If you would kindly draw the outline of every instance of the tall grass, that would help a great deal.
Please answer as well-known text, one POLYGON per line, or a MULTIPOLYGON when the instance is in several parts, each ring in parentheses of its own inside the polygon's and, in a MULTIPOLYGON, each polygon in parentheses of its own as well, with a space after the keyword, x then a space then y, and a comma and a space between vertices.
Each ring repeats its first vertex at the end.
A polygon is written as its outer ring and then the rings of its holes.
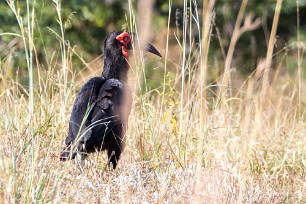
MULTIPOLYGON (((214 79, 216 85, 206 83, 210 69, 216 69, 209 59, 211 37, 214 30, 214 1, 203 0, 203 13, 199 13, 197 2, 184 0, 183 22, 183 30, 170 28, 170 17, 173 10, 169 9, 168 27, 162 39, 155 39, 156 46, 163 51, 163 59, 154 59, 156 64, 156 72, 162 72, 162 84, 158 88, 151 90, 147 86, 149 77, 145 75, 145 61, 143 52, 135 50, 135 57, 130 59, 131 66, 129 80, 134 93, 134 106, 130 116, 126 147, 117 170, 109 172, 105 167, 107 162, 105 153, 95 153, 85 161, 84 172, 80 172, 75 161, 60 163, 57 159, 67 133, 70 112, 78 90, 84 81, 95 75, 93 72, 83 77, 73 71, 72 55, 81 59, 88 70, 92 69, 69 44, 65 38, 65 22, 62 21, 60 1, 53 1, 59 23, 60 33, 50 29, 51 36, 58 40, 58 50, 52 51, 45 49, 45 53, 49 58, 47 70, 35 78, 34 70, 43 69, 39 63, 33 65, 33 57, 37 60, 35 43, 37 39, 33 38, 33 29, 49 29, 34 26, 36 10, 29 0, 26 15, 21 17, 17 2, 7 0, 8 5, 15 14, 16 20, 20 27, 20 33, 7 33, 1 34, 18 36, 24 44, 29 76, 29 86, 23 86, 18 83, 18 78, 7 79, 1 76, 0 141, 2 145, 0 153, 0 203, 77 203, 81 202, 92 203, 165 203, 192 202, 208 203, 301 203, 306 201, 305 175, 306 171, 306 141, 305 92, 301 66, 305 47, 297 47, 299 66, 297 70, 298 82, 287 72, 291 65, 284 62, 291 56, 282 52, 273 55, 273 47, 278 21, 274 20, 266 59, 261 60, 253 73, 247 79, 232 71, 232 60, 234 56, 236 44, 243 33, 257 28, 260 24, 259 20, 246 13, 247 1, 242 2, 225 60, 214 64, 224 64, 223 74, 214 79), (170 45, 169 41, 173 36, 182 36, 182 40, 177 37, 177 45, 170 45), (261 106, 262 94, 267 97, 269 106, 261 106), (282 59, 271 64, 273 56, 282 59), (200 37, 196 43, 194 29, 200 37), (28 19, 27 26, 23 25, 24 19, 28 19), (170 68, 178 73, 169 72, 170 68)), ((149 22, 151 18, 141 18, 147 14, 134 10, 129 1, 128 27, 147 42, 151 37, 142 25, 149 22)), ((281 16, 281 1, 277 1, 275 17, 281 16)), ((147 1, 141 1, 138 8, 142 8, 147 1)), ((298 37, 297 45, 302 46, 298 37)), ((5 67, 1 64, 2 73, 5 67)), ((173 4, 169 0, 169 8, 173 4)))
POLYGON ((266 59, 265 67, 263 75, 263 80, 261 96, 261 101, 262 99, 261 106, 262 106, 266 105, 267 97, 267 92, 269 88, 269 84, 270 72, 271 67, 274 44, 275 44, 276 32, 277 30, 279 17, 282 4, 282 0, 278 0, 276 6, 274 18, 271 32, 269 42, 266 59))
MULTIPOLYGON (((201 177, 202 167, 203 166, 202 157, 204 139, 205 131, 205 127, 207 110, 206 103, 207 103, 206 96, 206 79, 207 71, 208 65, 207 67, 208 56, 210 41, 211 31, 212 33, 213 17, 214 17, 213 12, 215 1, 209 1, 205 0, 207 1, 203 1, 203 9, 202 20, 203 24, 202 29, 202 38, 200 38, 201 47, 200 48, 200 57, 201 59, 199 69, 200 67, 200 82, 198 91, 200 92, 200 123, 199 132, 197 140, 198 140, 197 149, 197 177, 199 178, 201 177)), ((197 197, 197 202, 200 202, 201 198, 200 196, 201 188, 201 180, 197 179, 196 187, 197 197)), ((197 27, 200 32, 200 27, 198 18, 196 18, 197 27)), ((195 10, 198 7, 195 5, 195 10)))

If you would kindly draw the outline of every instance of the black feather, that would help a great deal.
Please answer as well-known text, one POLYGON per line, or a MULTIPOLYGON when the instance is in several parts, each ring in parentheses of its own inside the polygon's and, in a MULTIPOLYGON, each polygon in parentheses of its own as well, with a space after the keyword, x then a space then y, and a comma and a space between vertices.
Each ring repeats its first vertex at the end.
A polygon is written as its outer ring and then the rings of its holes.
POLYGON ((128 66, 122 54, 121 45, 115 38, 121 32, 112 32, 105 41, 104 48, 104 67, 102 77, 95 77, 91 79, 82 87, 75 100, 70 119, 69 126, 68 135, 65 142, 66 146, 60 155, 60 160, 64 161, 68 159, 74 159, 77 152, 88 153, 102 150, 106 150, 109 158, 109 163, 115 168, 123 149, 125 132, 127 125, 127 117, 131 108, 131 93, 126 81, 128 66))
MULTIPOLYGON (((131 109, 132 95, 127 83, 127 72, 129 67, 122 51, 132 48, 130 40, 124 43, 117 40, 116 37, 121 38, 120 34, 127 35, 121 31, 116 31, 111 33, 104 41, 104 65, 103 72, 101 77, 95 77, 86 82, 78 94, 75 100, 70 119, 69 126, 68 135, 65 142, 66 146, 63 150, 60 156, 60 160, 64 161, 68 159, 74 159, 77 153, 88 153, 103 150, 107 150, 109 162, 115 168, 119 159, 123 149, 128 117, 131 109)), ((160 56, 160 54, 153 45, 149 44, 148 51, 160 56)))

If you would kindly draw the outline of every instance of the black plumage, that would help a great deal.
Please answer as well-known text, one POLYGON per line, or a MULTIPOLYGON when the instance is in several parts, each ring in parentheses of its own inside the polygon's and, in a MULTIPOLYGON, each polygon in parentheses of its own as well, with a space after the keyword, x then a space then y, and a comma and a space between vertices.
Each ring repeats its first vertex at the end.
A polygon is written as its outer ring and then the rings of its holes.
MULTIPOLYGON (((68 159, 74 159, 77 153, 81 153, 86 156, 87 153, 103 150, 107 150, 109 164, 115 169, 124 145, 125 132, 127 127, 127 122, 131 107, 132 95, 127 83, 127 73, 129 68, 128 61, 128 55, 127 50, 132 49, 131 39, 133 34, 121 31, 117 31, 112 33, 105 39, 104 46, 104 66, 102 76, 92 78, 82 87, 75 100, 70 119, 69 126, 68 135, 65 142, 66 146, 60 156, 60 160, 64 161, 68 159)), ((160 56, 159 52, 149 43, 146 50, 160 56)))

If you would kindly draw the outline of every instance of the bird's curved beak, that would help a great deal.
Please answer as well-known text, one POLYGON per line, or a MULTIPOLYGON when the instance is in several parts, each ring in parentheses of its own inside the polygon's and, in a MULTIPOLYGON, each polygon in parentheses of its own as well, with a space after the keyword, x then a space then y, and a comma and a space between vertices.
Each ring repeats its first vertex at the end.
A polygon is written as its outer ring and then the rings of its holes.
POLYGON ((146 51, 150 52, 160 57, 162 57, 162 56, 159 52, 152 44, 148 43, 147 48, 146 46, 146 51))
MULTIPOLYGON (((146 45, 140 47, 143 47, 145 50, 146 51, 154 54, 160 57, 162 57, 162 56, 158 50, 151 44, 150 43, 146 43, 146 45)), ((132 38, 132 40, 127 46, 128 51, 129 50, 132 50, 133 48, 132 41, 135 43, 135 41, 137 41, 141 44, 143 44, 143 42, 141 40, 137 39, 135 33, 129 32, 131 33, 129 33, 132 38)))

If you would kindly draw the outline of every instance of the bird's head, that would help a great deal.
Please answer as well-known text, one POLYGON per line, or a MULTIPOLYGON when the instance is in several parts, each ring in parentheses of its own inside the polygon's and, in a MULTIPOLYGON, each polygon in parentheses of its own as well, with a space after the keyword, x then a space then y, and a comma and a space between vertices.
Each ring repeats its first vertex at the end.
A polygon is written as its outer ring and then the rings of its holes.
MULTIPOLYGON (((117 69, 129 69, 129 66, 127 61, 128 59, 128 51, 133 49, 133 41, 135 41, 135 36, 133 33, 124 31, 115 31, 111 33, 110 33, 106 39, 105 38, 104 47, 104 69, 117 69)), ((152 45, 149 43, 145 47, 146 51, 150 52, 161 57, 162 57, 158 50, 152 45)), ((107 71, 110 72, 111 70, 107 71)))

